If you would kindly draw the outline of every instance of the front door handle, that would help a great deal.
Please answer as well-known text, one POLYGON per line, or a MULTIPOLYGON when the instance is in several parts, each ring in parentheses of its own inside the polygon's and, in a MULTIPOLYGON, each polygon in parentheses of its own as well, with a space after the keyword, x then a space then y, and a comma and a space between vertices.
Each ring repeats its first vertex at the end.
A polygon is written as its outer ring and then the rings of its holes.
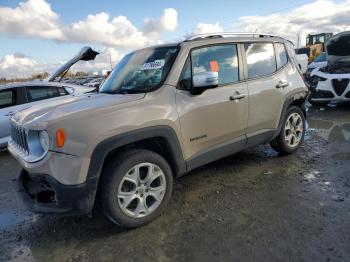
POLYGON ((238 92, 234 95, 230 96, 230 100, 232 101, 236 101, 242 99, 246 97, 246 94, 241 94, 238 92))
POLYGON ((288 86, 290 84, 288 82, 281 80, 280 80, 276 86, 276 88, 284 88, 288 86))

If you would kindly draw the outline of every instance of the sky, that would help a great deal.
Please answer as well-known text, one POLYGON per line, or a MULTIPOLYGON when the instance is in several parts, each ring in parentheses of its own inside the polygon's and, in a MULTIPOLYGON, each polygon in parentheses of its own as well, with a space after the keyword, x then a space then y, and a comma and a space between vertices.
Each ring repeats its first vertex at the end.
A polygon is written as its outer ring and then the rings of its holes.
POLYGON ((114 66, 126 53, 139 48, 160 43, 177 41, 188 35, 197 33, 220 32, 225 31, 270 33, 283 36, 295 42, 300 34, 300 45, 305 44, 305 37, 307 33, 327 32, 338 32, 350 30, 350 0, 318 0, 314 1, 300 0, 289 1, 263 0, 255 0, 235 1, 229 0, 213 1, 157 0, 141 1, 131 0, 125 1, 99 0, 0 0, 0 77, 6 77, 27 76, 35 72, 50 71, 73 56, 84 46, 89 45, 100 52, 96 62, 81 64, 81 69, 90 70, 105 69, 110 67, 110 57, 114 66))

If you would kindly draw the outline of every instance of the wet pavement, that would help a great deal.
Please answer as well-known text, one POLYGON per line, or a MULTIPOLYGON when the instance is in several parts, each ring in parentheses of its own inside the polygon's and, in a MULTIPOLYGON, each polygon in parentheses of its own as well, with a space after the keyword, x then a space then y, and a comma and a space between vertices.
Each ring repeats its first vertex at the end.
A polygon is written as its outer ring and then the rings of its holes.
POLYGON ((196 261, 350 261, 350 105, 317 108, 310 108, 308 112, 308 129, 304 145, 296 154, 288 156, 279 156, 266 145, 256 147, 200 168, 176 181, 171 202, 163 215, 147 226, 132 230, 124 230, 113 225, 101 215, 73 217, 62 217, 33 214, 25 210, 15 193, 13 180, 16 176, 20 167, 7 152, 0 153, 0 261, 7 261, 196 261))

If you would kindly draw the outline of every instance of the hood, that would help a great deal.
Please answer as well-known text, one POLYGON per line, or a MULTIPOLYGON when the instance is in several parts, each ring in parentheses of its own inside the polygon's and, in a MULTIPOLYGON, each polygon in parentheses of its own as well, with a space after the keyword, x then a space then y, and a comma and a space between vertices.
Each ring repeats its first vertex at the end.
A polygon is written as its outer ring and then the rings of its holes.
POLYGON ((69 96, 46 104, 36 105, 18 112, 12 118, 13 121, 20 125, 28 125, 37 124, 44 128, 45 128, 46 123, 57 120, 64 117, 68 117, 73 114, 78 117, 79 113, 88 113, 89 111, 96 113, 100 109, 111 110, 111 107, 116 107, 122 104, 141 99, 146 95, 143 93, 141 94, 126 94, 121 95, 113 94, 115 95, 107 94, 85 94, 74 96, 69 96))
POLYGON ((328 56, 328 64, 330 67, 334 67, 343 66, 350 67, 350 31, 346 31, 348 32, 343 32, 335 35, 327 41, 326 46, 326 48, 328 56))
POLYGON ((54 72, 48 77, 47 81, 53 81, 64 72, 66 71, 72 66, 79 61, 87 61, 94 60, 95 58, 99 53, 95 51, 90 47, 87 46, 87 47, 82 48, 78 54, 74 57, 64 64, 54 72))

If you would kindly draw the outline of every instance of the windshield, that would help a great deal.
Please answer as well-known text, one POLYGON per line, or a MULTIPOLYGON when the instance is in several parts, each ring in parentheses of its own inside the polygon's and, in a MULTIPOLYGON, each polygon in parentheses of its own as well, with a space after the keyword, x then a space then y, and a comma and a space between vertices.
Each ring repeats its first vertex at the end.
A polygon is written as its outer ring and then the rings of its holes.
POLYGON ((320 62, 327 61, 327 54, 324 52, 322 53, 318 56, 315 58, 314 62, 320 62))
POLYGON ((178 50, 178 46, 171 46, 169 47, 165 47, 149 48, 133 52, 125 56, 116 66, 108 78, 101 87, 100 92, 103 93, 140 93, 153 91, 162 85, 168 74, 176 57, 178 50))

